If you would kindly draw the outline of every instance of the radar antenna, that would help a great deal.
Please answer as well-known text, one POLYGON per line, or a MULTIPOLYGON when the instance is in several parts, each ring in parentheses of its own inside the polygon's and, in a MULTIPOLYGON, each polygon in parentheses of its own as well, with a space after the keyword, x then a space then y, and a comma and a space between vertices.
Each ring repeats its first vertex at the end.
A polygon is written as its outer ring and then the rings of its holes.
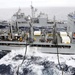
POLYGON ((37 9, 33 7, 32 2, 31 0, 31 14, 33 19, 35 17, 35 13, 37 10, 37 9))

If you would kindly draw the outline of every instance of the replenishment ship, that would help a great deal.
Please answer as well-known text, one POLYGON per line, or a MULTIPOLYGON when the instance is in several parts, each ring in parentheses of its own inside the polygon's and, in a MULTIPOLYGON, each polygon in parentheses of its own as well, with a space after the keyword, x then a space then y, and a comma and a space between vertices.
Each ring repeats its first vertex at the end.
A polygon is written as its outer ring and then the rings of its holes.
POLYGON ((27 16, 26 17, 24 13, 21 13, 21 9, 18 10, 13 16, 11 20, 8 24, 7 27, 3 28, 0 27, 0 50, 11 50, 16 48, 21 49, 19 48, 23 48, 27 45, 29 45, 31 47, 35 47, 40 48, 38 49, 42 52, 48 53, 51 52, 49 53, 54 53, 58 52, 56 50, 56 48, 59 48, 59 53, 73 53, 75 52, 74 48, 75 50, 75 29, 74 31, 75 25, 75 17, 74 19, 75 14, 74 13, 70 14, 68 14, 68 23, 60 22, 56 21, 55 16, 54 17, 53 21, 51 21, 48 19, 48 15, 43 13, 40 13, 36 18, 35 15, 35 10, 33 6, 31 6, 32 14, 32 16, 29 15, 27 16))

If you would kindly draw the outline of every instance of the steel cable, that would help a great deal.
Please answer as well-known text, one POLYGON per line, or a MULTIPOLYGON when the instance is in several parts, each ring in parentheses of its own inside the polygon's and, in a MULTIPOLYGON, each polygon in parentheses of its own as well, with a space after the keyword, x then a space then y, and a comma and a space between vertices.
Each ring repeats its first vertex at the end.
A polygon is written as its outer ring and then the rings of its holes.
POLYGON ((18 67, 16 74, 19 75, 19 71, 20 65, 21 67, 26 57, 27 49, 27 44, 26 46, 25 53, 24 54, 22 62, 18 67))
MULTIPOLYGON (((62 71, 62 75, 63 75, 63 70, 61 66, 59 56, 59 51, 57 46, 57 54, 58 64, 62 71)), ((57 44, 58 46, 58 39, 56 35, 57 44)))

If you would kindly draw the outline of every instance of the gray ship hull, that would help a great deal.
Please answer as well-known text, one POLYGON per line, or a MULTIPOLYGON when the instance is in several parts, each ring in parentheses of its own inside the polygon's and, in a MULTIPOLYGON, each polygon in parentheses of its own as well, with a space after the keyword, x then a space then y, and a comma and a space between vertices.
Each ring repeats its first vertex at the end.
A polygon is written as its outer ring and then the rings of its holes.
POLYGON ((11 42, 7 41, 0 41, 0 50, 20 50, 24 49, 27 44, 25 43, 27 42, 20 42, 14 41, 16 42, 9 41, 11 42))
MULTIPOLYGON (((58 53, 61 54, 75 54, 75 44, 70 44, 71 48, 58 48, 58 53)), ((57 48, 49 48, 41 47, 37 47, 37 50, 44 53, 57 54, 57 48)))
MULTIPOLYGON (((51 43, 42 43, 36 42, 28 44, 25 42, 11 42, 5 41, 1 41, 0 44, 0 50, 21 50, 27 47, 25 46, 27 45, 31 48, 29 49, 34 49, 32 48, 36 47, 36 50, 43 53, 51 53, 56 54, 57 52, 57 47, 55 46, 58 46, 51 43)), ((57 44, 59 45, 58 50, 59 53, 62 54, 75 54, 75 44, 57 44), (60 48, 60 46, 61 46, 61 47, 60 48)))
POLYGON ((25 46, 4 46, 0 45, 0 50, 21 50, 25 48, 25 46))

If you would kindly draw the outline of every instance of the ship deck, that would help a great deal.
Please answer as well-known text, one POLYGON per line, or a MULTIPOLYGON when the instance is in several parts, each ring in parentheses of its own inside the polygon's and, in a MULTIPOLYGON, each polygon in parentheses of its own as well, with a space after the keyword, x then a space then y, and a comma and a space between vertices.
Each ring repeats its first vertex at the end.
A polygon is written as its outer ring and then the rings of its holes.
POLYGON ((61 40, 59 35, 57 33, 58 37, 57 35, 58 41, 58 46, 53 44, 51 43, 53 42, 39 42, 39 40, 40 36, 34 36, 37 40, 33 43, 33 47, 37 47, 37 50, 41 52, 46 53, 56 54, 57 52, 57 47, 58 49, 59 54, 75 54, 75 44, 71 43, 69 44, 65 44, 61 43, 61 40))
POLYGON ((52 42, 41 42, 39 41, 40 37, 41 36, 34 36, 35 39, 36 37, 36 41, 35 41, 32 43, 26 43, 25 41, 23 42, 18 42, 14 41, 16 42, 8 41, 0 41, 0 50, 16 50, 14 49, 19 50, 23 48, 23 50, 26 46, 27 44, 32 50, 35 46, 36 47, 38 51, 45 53, 51 53, 56 54, 57 53, 57 49, 58 47, 58 52, 61 54, 75 54, 75 44, 70 43, 72 44, 64 44, 60 42, 60 38, 58 35, 58 45, 52 44, 52 42))

